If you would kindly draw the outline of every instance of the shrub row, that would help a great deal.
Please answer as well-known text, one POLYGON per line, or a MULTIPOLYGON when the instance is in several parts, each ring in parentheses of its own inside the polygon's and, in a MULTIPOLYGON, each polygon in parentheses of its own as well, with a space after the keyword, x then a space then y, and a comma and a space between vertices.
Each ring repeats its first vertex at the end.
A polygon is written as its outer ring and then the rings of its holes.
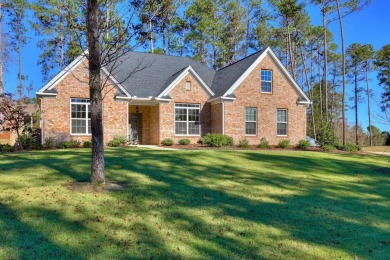
POLYGON ((127 137, 125 136, 117 135, 119 136, 115 136, 114 135, 113 140, 109 141, 107 145, 110 147, 116 147, 125 146, 127 145, 129 141, 127 137))
POLYGON ((3 153, 8 152, 13 152, 15 151, 15 147, 8 144, 0 144, 0 152, 5 152, 3 153))

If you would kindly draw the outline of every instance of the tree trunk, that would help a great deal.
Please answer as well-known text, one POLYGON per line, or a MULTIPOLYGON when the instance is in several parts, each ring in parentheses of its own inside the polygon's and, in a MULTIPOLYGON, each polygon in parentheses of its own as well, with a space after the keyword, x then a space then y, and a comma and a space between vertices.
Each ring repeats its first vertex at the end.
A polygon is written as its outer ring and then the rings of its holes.
POLYGON ((18 92, 21 98, 23 94, 23 82, 22 65, 22 47, 21 49, 22 42, 21 35, 21 31, 16 32, 18 33, 17 39, 18 43, 18 64, 19 68, 18 79, 19 79, 18 92))
POLYGON ((345 113, 346 93, 346 84, 345 77, 346 69, 345 52, 344 33, 342 19, 340 7, 339 0, 336 0, 338 15, 339 20, 341 37, 342 49, 342 84, 343 88, 342 93, 342 111, 343 131, 343 145, 347 144, 346 143, 346 118, 345 113))
POLYGON ((355 65, 354 70, 354 96, 355 114, 355 142, 357 146, 358 144, 358 78, 357 80, 358 74, 357 69, 357 65, 355 65))
POLYGON ((321 70, 320 53, 320 49, 318 49, 318 70, 319 86, 319 90, 320 106, 320 111, 321 121, 323 118, 323 96, 322 83, 321 70))
POLYGON ((323 9, 322 11, 323 15, 323 19, 324 39, 324 78, 325 98, 325 110, 327 123, 329 121, 328 112, 328 80, 327 76, 328 72, 327 67, 328 67, 327 50, 327 34, 326 17, 326 13, 324 1, 323 2, 323 9))
POLYGON ((369 143, 371 147, 372 145, 372 135, 371 118, 370 100, 370 92, 368 76, 368 68, 369 70, 368 62, 366 62, 366 80, 367 92, 368 110, 369 129, 370 134, 369 139, 369 143))
POLYGON ((153 35, 152 26, 152 22, 153 21, 149 20, 149 31, 150 45, 150 49, 151 53, 154 53, 154 46, 153 35))
POLYGON ((2 32, 2 22, 3 18, 2 9, 2 1, 0 0, 0 96, 4 91, 3 74, 3 44, 2 39, 3 41, 2 32))
POLYGON ((87 5, 87 41, 89 53, 89 82, 91 106, 91 121, 92 143, 92 154, 91 177, 91 181, 94 183, 105 183, 104 168, 104 152, 103 135, 102 112, 101 62, 101 53, 99 39, 99 0, 88 0, 87 5))

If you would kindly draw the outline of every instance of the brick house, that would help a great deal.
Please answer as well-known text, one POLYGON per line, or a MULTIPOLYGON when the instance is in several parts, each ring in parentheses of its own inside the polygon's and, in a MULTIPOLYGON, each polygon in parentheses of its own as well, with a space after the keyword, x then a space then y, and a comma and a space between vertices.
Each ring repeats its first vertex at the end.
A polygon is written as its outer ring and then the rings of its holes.
MULTIPOLYGON (((110 86, 104 89, 103 116, 104 138, 105 144, 116 135, 128 136, 142 144, 159 144, 163 138, 171 138, 176 142, 180 139, 187 138, 194 142, 207 133, 222 133, 233 137, 235 142, 245 138, 252 144, 258 144, 261 138, 265 138, 272 144, 277 144, 280 139, 289 139, 292 145, 306 137, 306 108, 311 102, 290 75, 271 49, 267 48, 221 69, 216 71, 188 58, 135 52, 131 52, 119 58, 109 78, 110 86)), ((80 56, 42 88, 37 93, 42 114, 42 139, 53 135, 60 140, 78 139, 83 140, 90 140, 89 98, 87 62, 85 56, 80 56)), ((102 72, 108 76, 108 72, 105 67, 102 72)))

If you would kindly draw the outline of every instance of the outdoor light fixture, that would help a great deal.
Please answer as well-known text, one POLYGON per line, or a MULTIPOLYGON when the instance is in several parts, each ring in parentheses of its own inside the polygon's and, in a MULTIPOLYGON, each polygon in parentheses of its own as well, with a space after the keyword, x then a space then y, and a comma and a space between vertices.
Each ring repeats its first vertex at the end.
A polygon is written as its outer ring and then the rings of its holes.
POLYGON ((136 111, 137 115, 139 112, 139 108, 140 107, 136 106, 136 111))

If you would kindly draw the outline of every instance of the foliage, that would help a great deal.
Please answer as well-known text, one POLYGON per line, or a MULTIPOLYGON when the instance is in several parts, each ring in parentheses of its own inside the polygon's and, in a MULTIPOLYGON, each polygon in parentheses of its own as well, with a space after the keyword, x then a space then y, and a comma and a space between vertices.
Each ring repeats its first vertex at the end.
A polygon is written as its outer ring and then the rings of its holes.
POLYGON ((374 63, 378 69, 378 74, 379 84, 383 86, 383 90, 381 103, 385 108, 389 108, 390 106, 390 44, 383 46, 376 54, 375 60, 374 63))
POLYGON ((323 149, 321 150, 328 151, 334 151, 336 148, 334 146, 330 145, 325 145, 321 147, 323 149))
POLYGON ((290 147, 290 141, 286 139, 281 139, 283 140, 280 140, 278 144, 278 148, 287 149, 290 147))
POLYGON ((46 137, 44 141, 43 147, 48 149, 52 149, 56 147, 57 139, 58 138, 52 137, 46 137))
POLYGON ((166 138, 161 141, 161 145, 166 146, 171 146, 175 143, 174 142, 171 138, 166 138))
POLYGON ((71 148, 80 148, 81 144, 82 143, 78 140, 72 139, 74 140, 71 140, 69 141, 71 145, 71 148))
POLYGON ((232 137, 225 135, 226 141, 226 146, 234 146, 234 139, 232 137))
POLYGON ((354 144, 350 143, 346 143, 345 145, 340 144, 336 145, 336 148, 343 151, 352 152, 357 152, 361 150, 362 148, 361 146, 354 144))
POLYGON ((15 147, 8 144, 0 144, 0 152, 13 152, 15 151, 15 147))
POLYGON ((247 139, 241 139, 243 140, 239 140, 239 144, 238 147, 243 148, 249 148, 249 143, 247 139))
POLYGON ((116 139, 112 139, 114 140, 109 141, 107 145, 110 147, 120 147, 121 145, 121 144, 120 140, 116 139))
POLYGON ((113 140, 117 140, 119 141, 121 146, 123 146, 127 145, 129 140, 128 140, 127 136, 123 135, 117 135, 113 137, 113 140))
POLYGON ((324 119, 321 120, 320 119, 317 125, 317 139, 316 139, 320 146, 329 145, 334 145, 335 141, 334 132, 332 125, 324 119))
POLYGON ((335 153, 270 151, 235 151, 223 152, 216 150, 186 151, 168 151, 160 152, 149 149, 118 148, 106 150, 107 177, 112 184, 120 184, 125 188, 115 191, 113 185, 101 190, 83 189, 89 176, 88 166, 91 159, 91 151, 86 149, 38 151, 23 153, 0 155, 0 237, 5 238, 1 240, 0 259, 16 259, 21 256, 26 259, 39 259, 55 256, 64 259, 99 259, 103 254, 107 259, 126 258, 142 258, 146 254, 154 258, 197 259, 203 258, 228 259, 274 259, 275 255, 282 259, 325 259, 331 258, 387 259, 389 254, 388 242, 390 211, 390 176, 375 170, 386 167, 389 157, 354 154, 350 156, 335 153), (261 241, 259 248, 253 241, 261 241), (35 249, 20 250, 27 246, 35 249), (168 239, 172 247, 163 242, 168 239))
POLYGON ((212 133, 207 133, 203 138, 203 143, 210 147, 214 147, 231 146, 233 142, 233 140, 232 138, 222 134, 212 133))
POLYGON ((27 125, 28 119, 30 118, 26 111, 26 99, 24 98, 15 99, 15 95, 7 93, 0 94, 0 125, 4 125, 6 129, 14 130, 19 138, 23 130, 27 125))
POLYGON ((181 139, 177 142, 181 145, 188 145, 192 142, 188 139, 181 139))
POLYGON ((60 149, 67 149, 72 148, 72 143, 69 141, 63 141, 61 142, 56 146, 60 149))
POLYGON ((261 149, 271 149, 271 145, 269 145, 269 143, 267 139, 265 138, 261 138, 259 145, 257 147, 261 149))
POLYGON ((298 145, 297 143, 297 148, 304 150, 306 150, 311 146, 310 141, 306 140, 299 140, 298 145))
POLYGON ((84 141, 83 144, 83 148, 92 148, 92 141, 86 140, 88 141, 84 141))
POLYGON ((42 148, 39 138, 36 133, 31 128, 27 127, 23 130, 23 132, 22 133, 17 140, 18 145, 24 149, 31 150, 38 150, 42 148))

